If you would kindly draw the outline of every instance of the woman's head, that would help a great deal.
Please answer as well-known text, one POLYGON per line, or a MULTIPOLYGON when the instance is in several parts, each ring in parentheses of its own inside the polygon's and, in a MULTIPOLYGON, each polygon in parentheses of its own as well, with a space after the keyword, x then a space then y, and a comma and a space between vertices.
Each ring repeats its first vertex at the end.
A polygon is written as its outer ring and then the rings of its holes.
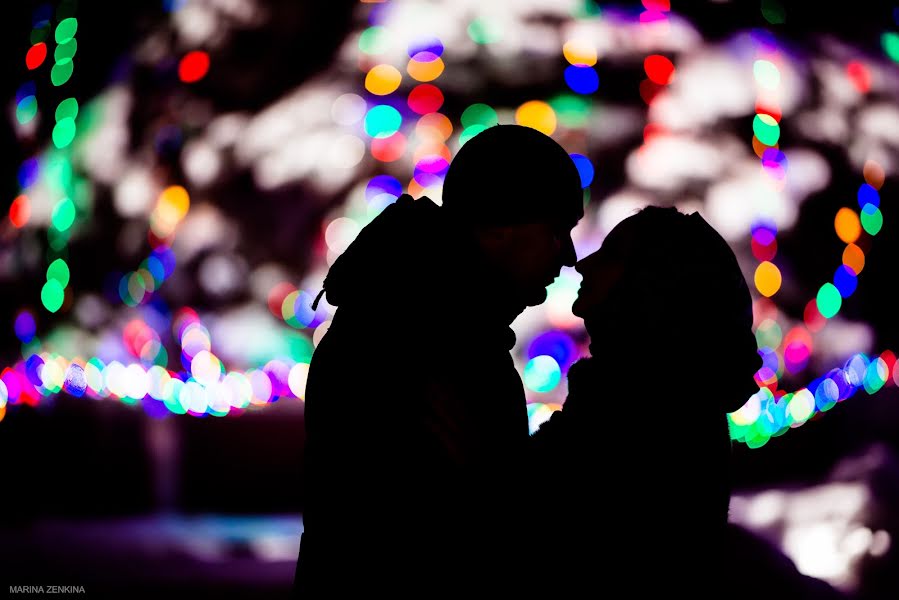
POLYGON ((727 387, 725 409, 736 410, 756 388, 751 377, 761 364, 752 330, 752 305, 749 291, 733 252, 723 238, 697 214, 686 215, 673 208, 650 206, 623 221, 611 231, 599 250, 578 262, 576 268, 584 276, 581 290, 573 308, 575 314, 583 318, 595 352, 598 345, 610 353, 644 351, 651 353, 653 359, 687 364, 682 367, 701 369, 703 381, 720 379, 727 387))

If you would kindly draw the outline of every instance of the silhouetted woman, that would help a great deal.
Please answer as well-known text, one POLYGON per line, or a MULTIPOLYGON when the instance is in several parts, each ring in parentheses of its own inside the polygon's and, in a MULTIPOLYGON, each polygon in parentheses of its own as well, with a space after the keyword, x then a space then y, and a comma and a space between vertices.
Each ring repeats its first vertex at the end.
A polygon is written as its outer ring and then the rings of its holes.
POLYGON ((758 388, 752 376, 762 364, 752 330, 752 305, 749 291, 732 250, 716 231, 697 214, 686 215, 673 208, 648 207, 618 224, 610 233, 599 250, 576 264, 584 279, 573 311, 583 319, 591 340, 591 357, 577 362, 568 373, 569 394, 563 408, 531 438, 541 481, 537 493, 548 516, 533 535, 541 565, 554 565, 549 578, 534 577, 531 591, 544 597, 687 598, 756 599, 766 597, 831 600, 843 597, 826 583, 800 574, 788 557, 752 534, 727 523, 730 494, 730 441, 726 413, 738 409, 758 388))
POLYGON ((721 580, 730 493, 730 441, 726 413, 737 409, 758 389, 752 377, 761 364, 752 330, 751 295, 732 251, 720 235, 697 214, 686 215, 674 209, 650 206, 621 222, 609 234, 599 250, 576 264, 584 279, 573 312, 583 318, 591 340, 591 358, 578 361, 568 373, 569 395, 563 408, 533 436, 545 505, 552 515, 536 536, 540 554, 558 563, 553 585, 556 595, 591 597, 615 590, 616 597, 724 597, 721 580))

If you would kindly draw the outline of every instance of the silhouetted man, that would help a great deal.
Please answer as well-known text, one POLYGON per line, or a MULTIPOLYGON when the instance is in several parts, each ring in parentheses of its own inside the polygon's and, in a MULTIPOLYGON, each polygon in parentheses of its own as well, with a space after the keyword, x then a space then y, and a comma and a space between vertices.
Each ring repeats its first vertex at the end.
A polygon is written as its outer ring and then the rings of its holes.
POLYGON ((524 392, 509 352, 516 341, 509 325, 527 306, 539 304, 563 265, 573 265, 576 259, 569 232, 583 215, 582 191, 577 169, 567 153, 550 138, 530 128, 501 124, 467 141, 454 159, 445 179, 442 208, 426 198, 401 197, 366 227, 331 268, 324 285, 328 301, 339 308, 312 358, 306 392, 305 525, 294 591, 305 597, 340 597, 381 592, 427 596, 513 583, 525 575, 516 536, 522 536, 524 459, 529 437, 524 392))

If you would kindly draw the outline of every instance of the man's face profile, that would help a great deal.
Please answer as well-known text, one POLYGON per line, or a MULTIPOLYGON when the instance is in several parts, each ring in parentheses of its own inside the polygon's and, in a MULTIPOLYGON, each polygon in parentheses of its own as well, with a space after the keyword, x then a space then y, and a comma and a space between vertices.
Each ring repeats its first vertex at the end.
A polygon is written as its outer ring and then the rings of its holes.
POLYGON ((551 223, 547 222, 516 224, 491 227, 483 234, 482 239, 487 258, 504 276, 512 287, 516 297, 527 306, 539 305, 546 300, 546 288, 559 274, 562 266, 573 266, 576 260, 571 234, 576 221, 551 223))

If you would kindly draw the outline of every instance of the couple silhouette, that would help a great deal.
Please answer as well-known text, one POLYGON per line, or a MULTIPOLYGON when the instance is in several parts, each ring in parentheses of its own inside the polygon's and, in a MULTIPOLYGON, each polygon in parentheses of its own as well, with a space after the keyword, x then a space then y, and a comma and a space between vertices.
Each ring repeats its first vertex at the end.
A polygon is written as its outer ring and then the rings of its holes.
POLYGON ((687 592, 698 597, 723 597, 727 556, 730 440, 726 416, 759 389, 752 378, 761 363, 753 333, 751 296, 731 248, 701 216, 651 205, 616 225, 598 251, 577 262, 570 231, 584 215, 579 173, 569 155, 549 137, 526 126, 496 125, 468 141, 458 152, 444 180, 443 205, 403 195, 370 223, 331 268, 323 285, 329 303, 338 307, 329 330, 314 352, 307 380, 304 526, 294 588, 296 598, 359 597, 383 590, 393 595, 426 597, 478 593, 559 597, 594 596, 625 588, 624 597, 687 592), (509 352, 516 341, 509 324, 527 307, 543 303, 549 285, 564 265, 574 266, 584 279, 572 311, 583 319, 591 339, 590 356, 569 369, 567 401, 535 434, 530 436, 523 387, 509 352))

